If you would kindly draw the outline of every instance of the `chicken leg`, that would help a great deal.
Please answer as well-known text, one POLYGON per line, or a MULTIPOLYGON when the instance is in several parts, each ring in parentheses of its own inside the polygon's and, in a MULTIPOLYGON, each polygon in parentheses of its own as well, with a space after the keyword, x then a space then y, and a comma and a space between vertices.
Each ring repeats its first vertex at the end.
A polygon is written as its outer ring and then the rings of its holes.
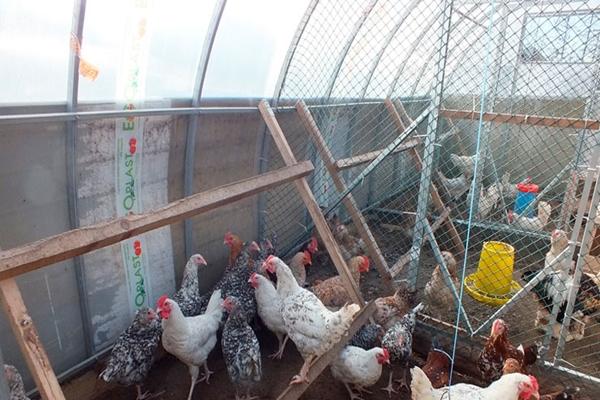
POLYGON ((189 371, 191 379, 191 384, 189 394, 187 400, 191 400, 194 388, 194 387, 198 378, 199 372, 199 367, 193 365, 189 365, 189 371))
POLYGON ((407 375, 408 370, 408 366, 407 366, 403 368, 402 378, 398 380, 396 380, 394 381, 400 384, 400 388, 406 388, 408 392, 410 389, 408 382, 407 375))
POLYGON ((154 394, 147 391, 147 392, 142 393, 141 385, 136 385, 137 393, 137 395, 136 400, 149 400, 160 396, 166 392, 162 391, 158 393, 154 394))
POLYGON ((281 359, 287 342, 289 338, 286 334, 282 340, 282 335, 278 334, 277 336, 279 345, 278 351, 268 356, 269 358, 276 359, 281 359))
POLYGON ((207 361, 206 360, 203 364, 204 369, 204 373, 202 377, 198 379, 196 383, 206 381, 206 384, 209 384, 209 378, 214 372, 209 370, 207 363, 207 361))
POLYGON ((345 382, 343 382, 345 387, 347 390, 350 396, 350 400, 363 400, 361 396, 360 395, 353 392, 349 385, 345 382))
POLYGON ((311 365, 316 356, 312 355, 307 358, 302 366, 299 374, 294 376, 291 381, 291 384, 309 383, 308 374, 311 365))
POLYGON ((392 379, 393 375, 393 371, 390 371, 388 383, 388 385, 380 390, 384 391, 388 392, 388 396, 391 400, 392 393, 398 393, 393 387, 393 381, 392 379))

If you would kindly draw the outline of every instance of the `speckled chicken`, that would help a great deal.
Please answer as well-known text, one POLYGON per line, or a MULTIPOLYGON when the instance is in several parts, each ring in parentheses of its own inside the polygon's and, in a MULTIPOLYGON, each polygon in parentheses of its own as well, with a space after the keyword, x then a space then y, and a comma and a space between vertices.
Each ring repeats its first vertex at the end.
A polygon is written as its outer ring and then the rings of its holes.
POLYGON ((384 328, 380 325, 375 323, 368 323, 370 324, 363 325, 355 334, 350 341, 348 345, 359 347, 367 350, 371 349, 375 347, 381 347, 381 343, 385 332, 384 328))
POLYGON ((173 298, 179 305, 184 316, 193 316, 201 314, 201 303, 202 297, 199 290, 199 283, 198 268, 201 266, 207 266, 207 263, 201 254, 194 254, 188 261, 184 270, 180 288, 175 294, 173 298))
POLYGON ((351 385, 359 392, 371 393, 365 389, 375 384, 381 376, 383 364, 389 364, 389 352, 384 348, 377 347, 367 350, 353 346, 346 346, 332 362, 330 368, 333 377, 343 383, 349 394, 351 400, 362 400, 361 396, 355 393, 350 386, 351 385))
POLYGON ((259 343, 257 337, 245 318, 240 302, 237 298, 231 296, 226 298, 223 304, 229 315, 224 328, 221 342, 224 359, 229 377, 232 382, 236 387, 236 399, 250 399, 249 392, 254 384, 259 383, 262 377, 261 356, 259 343), (242 397, 238 393, 243 390, 246 396, 242 397))
POLYGON ((354 316, 361 308, 355 304, 345 305, 339 311, 333 312, 327 309, 319 299, 311 292, 299 286, 287 265, 279 258, 271 256, 265 262, 262 267, 277 275, 277 292, 282 302, 281 305, 282 315, 289 337, 293 341, 304 360, 300 373, 293 378, 291 383, 296 384, 309 381, 307 375, 311 363, 319 356, 325 353, 335 345, 346 331, 352 322, 354 316))
MULTIPOLYGON (((434 270, 430 279, 427 283, 424 289, 424 299, 423 301, 425 306, 424 311, 435 318, 441 319, 445 318, 454 311, 456 310, 452 289, 447 285, 442 272, 441 265, 437 265, 434 270)), ((459 283, 457 271, 457 262, 453 255, 445 250, 442 254, 452 280, 455 289, 459 287, 459 283)))
POLYGON ((403 378, 400 381, 402 386, 408 388, 407 380, 407 376, 408 363, 412 355, 412 337, 416 322, 416 315, 425 307, 420 303, 404 316, 389 329, 387 331, 382 341, 383 347, 387 348, 390 353, 392 363, 401 364, 404 368, 403 378))
MULTIPOLYGON (((316 281, 311 289, 315 295, 319 298, 324 305, 330 307, 340 307, 347 303, 353 301, 344 284, 342 277, 338 275, 327 279, 323 281, 316 281)), ((369 259, 365 256, 355 256, 349 260, 348 267, 355 283, 359 288, 360 282, 360 275, 368 271, 369 269, 369 259)))
POLYGON ((451 361, 451 356, 441 348, 435 337, 432 342, 432 346, 428 354, 425 364, 422 369, 429 379, 433 387, 436 389, 446 386, 449 382, 449 377, 451 361))
POLYGON ((408 281, 404 280, 398 282, 398 288, 394 294, 394 295, 376 299, 376 309, 373 315, 375 322, 384 327, 384 329, 388 330, 410 310, 414 301, 415 291, 410 289, 408 281))
POLYGON ((26 395, 25 389, 22 378, 15 366, 4 364, 4 372, 6 380, 8 385, 9 393, 9 400, 30 400, 26 395))
POLYGON ((275 287, 269 279, 255 272, 250 277, 249 282, 255 290, 255 294, 257 305, 258 314, 265 325, 272 333, 276 335, 279 344, 277 352, 269 356, 273 358, 281 359, 286 344, 289 339, 287 333, 281 312, 281 302, 275 287))
POLYGON ((137 391, 137 399, 140 400, 152 396, 146 393, 142 394, 141 386, 147 376, 154 361, 154 354, 160 340, 162 331, 160 319, 153 309, 145 307, 137 311, 132 323, 117 339, 112 350, 105 369, 98 376, 106 382, 119 384, 127 386, 136 385, 137 391))

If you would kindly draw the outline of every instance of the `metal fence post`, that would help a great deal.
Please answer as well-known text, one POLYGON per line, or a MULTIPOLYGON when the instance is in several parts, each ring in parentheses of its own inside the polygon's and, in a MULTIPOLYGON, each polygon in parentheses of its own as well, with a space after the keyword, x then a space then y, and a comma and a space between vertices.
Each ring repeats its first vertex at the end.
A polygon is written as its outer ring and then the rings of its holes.
POLYGON ((416 223, 414 233, 414 238, 410 252, 411 256, 410 269, 411 273, 409 277, 412 287, 415 287, 417 278, 417 269, 420 256, 420 252, 424 239, 424 222, 427 217, 427 210, 429 202, 429 198, 433 165, 434 148, 436 141, 439 112, 444 86, 444 82, 451 22, 454 0, 445 0, 442 9, 440 16, 439 36, 439 48, 436 57, 436 69, 432 103, 433 109, 428 118, 427 125, 427 132, 425 140, 423 158, 423 166, 420 179, 416 217, 416 223))

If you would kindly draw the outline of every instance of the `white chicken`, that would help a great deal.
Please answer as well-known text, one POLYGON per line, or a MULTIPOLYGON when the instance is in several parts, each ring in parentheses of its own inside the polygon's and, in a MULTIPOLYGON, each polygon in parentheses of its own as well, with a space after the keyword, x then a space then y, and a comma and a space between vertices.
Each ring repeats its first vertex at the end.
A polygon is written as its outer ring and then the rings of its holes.
POLYGON ((465 175, 467 174, 462 174, 458 177, 454 178, 448 178, 439 171, 438 170, 438 175, 444 186, 453 200, 456 200, 462 196, 469 189, 471 182, 471 176, 465 175))
POLYGON ((504 375, 498 380, 494 382, 486 388, 482 388, 474 385, 462 383, 436 389, 434 389, 426 374, 418 366, 411 369, 412 378, 411 387, 411 400, 439 400, 453 398, 451 399, 470 400, 522 400, 539 399, 539 386, 537 380, 534 376, 515 373, 504 375))
POLYGON ((542 231, 549 221, 552 209, 550 204, 541 200, 538 204, 538 212, 537 216, 533 217, 529 217, 523 216, 516 214, 511 210, 508 211, 508 222, 518 228, 525 230, 542 231))
POLYGON ((342 382, 346 388, 350 396, 351 400, 359 400, 362 398, 353 392, 349 385, 353 385, 357 391, 362 392, 369 393, 365 388, 373 385, 380 379, 383 364, 390 364, 389 353, 386 348, 377 347, 367 350, 353 346, 346 346, 331 364, 331 372, 334 378, 342 382))
POLYGON ((296 384, 308 381, 308 373, 311 363, 319 356, 331 349, 341 338, 345 334, 351 323, 355 314, 361 309, 357 304, 346 305, 336 312, 329 311, 318 298, 311 292, 299 286, 288 266, 279 257, 271 256, 263 264, 263 268, 277 275, 277 292, 281 300, 281 310, 287 333, 290 338, 295 344, 304 359, 304 363, 299 374, 293 377, 291 383, 296 384))
POLYGON ((268 329, 277 337, 279 346, 277 352, 268 357, 281 359, 286 344, 289 338, 287 334, 280 307, 281 303, 275 287, 269 279, 257 273, 253 273, 250 277, 249 282, 255 290, 255 294, 259 316, 268 329))
POLYGON ((199 380, 208 382, 211 372, 208 368, 207 363, 208 355, 213 349, 217 341, 216 333, 219 328, 224 308, 220 290, 215 290, 211 296, 205 314, 192 317, 185 317, 176 302, 164 295, 158 300, 157 313, 162 317, 162 343, 166 351, 175 356, 188 366, 191 379, 191 385, 188 398, 190 400, 199 374, 199 366, 203 364, 205 375, 199 380))

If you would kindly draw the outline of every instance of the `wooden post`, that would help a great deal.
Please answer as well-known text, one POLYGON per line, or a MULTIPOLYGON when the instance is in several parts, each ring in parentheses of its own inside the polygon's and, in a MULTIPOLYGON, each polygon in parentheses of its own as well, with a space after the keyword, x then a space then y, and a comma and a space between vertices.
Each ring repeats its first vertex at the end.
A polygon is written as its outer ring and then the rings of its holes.
POLYGON ((297 400, 318 377, 323 371, 335 358, 359 329, 367 322, 375 310, 375 301, 372 301, 362 309, 357 315, 346 333, 337 344, 332 347, 328 352, 322 355, 313 362, 308 373, 309 383, 305 383, 290 385, 277 397, 277 400, 297 400))
MULTIPOLYGON (((393 289, 392 280, 387 263, 384 258, 356 202, 351 193, 342 200, 342 201, 349 213, 357 229, 360 236, 367 248, 367 252, 374 261, 376 267, 383 280, 386 287, 391 290, 393 289)), ((309 135, 313 140, 329 173, 331 176, 338 192, 343 193, 347 188, 336 167, 335 161, 316 123, 304 101, 299 101, 296 105, 297 111, 309 135)))
MULTIPOLYGON (((444 223, 450 234, 454 245, 454 249, 458 256, 459 255, 464 254, 464 246, 456 228, 450 218, 445 218, 444 223)), ((390 99, 385 99, 385 105, 393 120, 397 128, 401 132, 405 130, 405 126, 394 104, 390 99)), ((446 212, 446 207, 443 202, 435 185, 432 183, 430 191, 432 201, 437 211, 443 216, 446 212)), ((419 172, 422 168, 422 162, 419 154, 415 147, 409 150, 409 153, 413 159, 416 167, 419 172)))
POLYGON ((6 314, 15 337, 39 391, 42 399, 53 400, 64 400, 65 398, 50 363, 47 355, 40 340, 34 324, 28 313, 19 289, 14 279, 0 281, 0 302, 6 314))
MULTIPOLYGON (((303 201, 306 206, 318 232, 322 239, 335 267, 342 278, 345 287, 353 301, 363 307, 364 303, 362 296, 352 276, 329 227, 314 196, 306 179, 302 178, 294 181, 297 189, 303 201)), ((262 100, 258 107, 261 114, 286 165, 294 165, 297 161, 281 128, 276 119, 273 111, 267 101, 262 100)))

